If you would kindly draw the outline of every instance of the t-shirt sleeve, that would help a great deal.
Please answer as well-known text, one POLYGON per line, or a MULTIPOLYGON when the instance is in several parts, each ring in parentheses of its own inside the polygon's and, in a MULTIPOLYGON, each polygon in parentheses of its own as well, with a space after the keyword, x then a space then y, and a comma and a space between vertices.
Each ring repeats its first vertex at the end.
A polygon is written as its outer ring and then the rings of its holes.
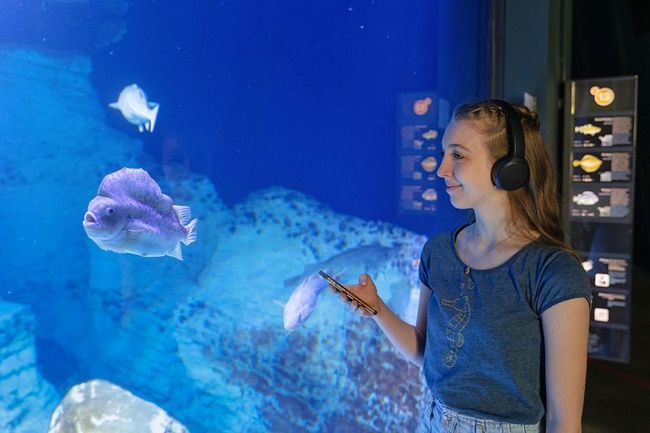
POLYGON ((425 244, 422 249, 420 260, 419 269, 419 279, 422 284, 430 289, 429 277, 431 262, 431 240, 428 240, 425 244))
POLYGON ((577 259, 566 251, 556 251, 547 257, 545 261, 540 265, 541 269, 538 275, 538 279, 537 290, 533 299, 535 308, 538 314, 542 314, 547 309, 559 303, 570 299, 579 298, 585 298, 589 303, 591 308, 591 287, 586 273, 577 259))

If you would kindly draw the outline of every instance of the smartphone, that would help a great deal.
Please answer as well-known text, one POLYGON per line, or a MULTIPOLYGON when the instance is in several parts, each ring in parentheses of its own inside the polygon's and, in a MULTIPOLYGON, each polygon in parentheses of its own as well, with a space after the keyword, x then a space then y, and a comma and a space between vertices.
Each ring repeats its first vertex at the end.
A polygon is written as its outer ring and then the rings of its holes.
POLYGON ((377 310, 372 307, 349 290, 344 286, 329 275, 322 271, 319 271, 319 273, 323 278, 327 280, 330 285, 340 292, 346 295, 347 298, 351 301, 353 300, 357 302, 359 306, 363 308, 367 313, 371 315, 375 315, 378 313, 377 310))

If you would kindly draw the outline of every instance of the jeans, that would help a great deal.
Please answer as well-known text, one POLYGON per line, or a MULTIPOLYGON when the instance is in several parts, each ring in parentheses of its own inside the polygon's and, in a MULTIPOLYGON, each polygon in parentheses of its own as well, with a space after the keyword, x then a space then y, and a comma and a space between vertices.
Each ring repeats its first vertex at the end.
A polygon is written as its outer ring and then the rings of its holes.
POLYGON ((423 408, 421 419, 416 433, 541 433, 540 423, 534 424, 514 424, 486 419, 477 418, 460 414, 452 409, 445 406, 438 400, 433 399, 423 408))

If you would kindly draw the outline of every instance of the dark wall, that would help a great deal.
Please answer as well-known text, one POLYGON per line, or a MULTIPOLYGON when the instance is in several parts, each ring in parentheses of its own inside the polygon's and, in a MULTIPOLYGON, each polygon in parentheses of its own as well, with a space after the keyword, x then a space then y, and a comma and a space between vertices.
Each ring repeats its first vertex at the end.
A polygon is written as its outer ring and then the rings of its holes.
POLYGON ((647 169, 650 159, 650 84, 648 80, 650 76, 650 3, 646 0, 573 0, 573 24, 571 79, 606 77, 628 75, 638 75, 639 88, 638 103, 636 178, 635 188, 634 263, 646 270, 650 270, 650 231, 647 226, 650 215, 650 202, 648 198, 648 190, 650 175, 647 169))

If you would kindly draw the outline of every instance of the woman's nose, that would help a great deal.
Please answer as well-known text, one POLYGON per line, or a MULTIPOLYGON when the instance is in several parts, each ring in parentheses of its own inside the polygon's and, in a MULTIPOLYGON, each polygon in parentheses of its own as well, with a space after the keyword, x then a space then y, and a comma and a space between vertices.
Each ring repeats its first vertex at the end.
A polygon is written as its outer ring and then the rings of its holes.
POLYGON ((447 177, 451 175, 451 166, 446 156, 443 156, 443 158, 437 170, 437 176, 441 178, 447 177))

